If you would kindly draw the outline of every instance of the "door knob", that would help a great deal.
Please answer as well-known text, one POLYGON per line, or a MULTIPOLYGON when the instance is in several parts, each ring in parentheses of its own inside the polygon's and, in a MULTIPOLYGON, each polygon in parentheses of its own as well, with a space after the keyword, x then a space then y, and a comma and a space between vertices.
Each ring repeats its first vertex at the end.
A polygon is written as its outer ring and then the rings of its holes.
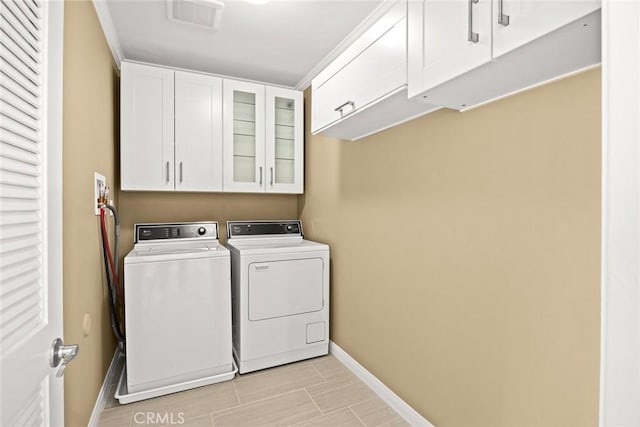
POLYGON ((61 338, 57 338, 52 342, 50 354, 49 363, 52 368, 59 368, 55 376, 59 378, 63 376, 66 365, 75 358, 79 351, 79 345, 76 344, 72 345, 65 345, 61 338))

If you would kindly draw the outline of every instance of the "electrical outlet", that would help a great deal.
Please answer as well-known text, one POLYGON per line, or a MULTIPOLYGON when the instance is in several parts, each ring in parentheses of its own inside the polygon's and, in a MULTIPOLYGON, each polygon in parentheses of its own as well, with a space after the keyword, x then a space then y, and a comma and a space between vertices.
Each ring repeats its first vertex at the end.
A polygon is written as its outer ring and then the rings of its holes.
POLYGON ((96 172, 94 174, 94 193, 93 204, 95 212, 95 215, 100 215, 100 210, 98 206, 98 199, 100 195, 100 190, 106 186, 106 177, 96 172))

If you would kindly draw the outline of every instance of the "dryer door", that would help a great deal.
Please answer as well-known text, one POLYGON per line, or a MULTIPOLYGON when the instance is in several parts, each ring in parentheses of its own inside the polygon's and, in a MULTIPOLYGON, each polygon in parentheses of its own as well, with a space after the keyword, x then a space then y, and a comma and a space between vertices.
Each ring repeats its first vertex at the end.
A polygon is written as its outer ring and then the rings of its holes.
POLYGON ((323 260, 319 258, 301 259, 249 263, 248 305, 250 322, 312 312, 321 310, 324 306, 323 295, 323 260))

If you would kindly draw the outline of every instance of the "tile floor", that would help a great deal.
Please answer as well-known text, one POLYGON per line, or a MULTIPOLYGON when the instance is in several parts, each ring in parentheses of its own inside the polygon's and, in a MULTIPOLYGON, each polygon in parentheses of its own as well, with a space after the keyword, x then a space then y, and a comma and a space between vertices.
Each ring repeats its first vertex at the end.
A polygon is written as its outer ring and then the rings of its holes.
POLYGON ((132 426, 150 424, 158 425, 158 420, 189 427, 256 426, 311 426, 315 427, 354 426, 408 426, 406 422, 379 398, 332 355, 304 361, 240 376, 236 376, 234 380, 157 398, 120 406, 113 396, 117 384, 111 384, 110 399, 100 417, 99 427, 132 426), (146 419, 148 413, 152 413, 152 418, 146 419))

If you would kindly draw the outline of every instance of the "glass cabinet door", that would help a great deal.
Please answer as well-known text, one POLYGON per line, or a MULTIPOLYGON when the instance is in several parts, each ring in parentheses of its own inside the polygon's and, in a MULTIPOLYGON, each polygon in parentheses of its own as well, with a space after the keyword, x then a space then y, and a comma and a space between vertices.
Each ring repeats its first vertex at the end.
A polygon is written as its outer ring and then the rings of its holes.
POLYGON ((266 87, 266 131, 267 181, 266 192, 303 193, 303 97, 302 92, 287 89, 266 87))
POLYGON ((223 168, 224 172, 224 178, 223 187, 224 191, 253 192, 263 192, 265 187, 266 171, 264 165, 264 131, 265 121, 264 86, 240 81, 224 80, 223 85, 224 111, 224 138, 223 155, 225 159, 223 168))

